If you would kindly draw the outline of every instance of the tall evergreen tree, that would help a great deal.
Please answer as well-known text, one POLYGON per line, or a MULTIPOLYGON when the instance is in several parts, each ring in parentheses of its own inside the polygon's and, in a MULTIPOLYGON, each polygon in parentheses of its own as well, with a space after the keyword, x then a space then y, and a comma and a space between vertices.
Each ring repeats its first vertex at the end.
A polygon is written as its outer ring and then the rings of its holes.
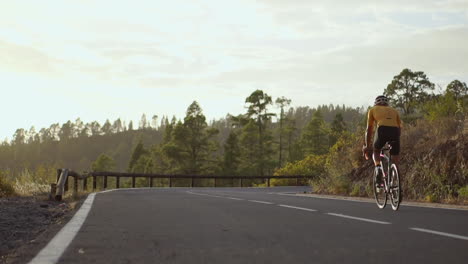
POLYGON ((155 131, 158 127, 158 115, 153 115, 152 118, 151 125, 152 129, 155 129, 155 131))
POLYGON ((129 172, 133 172, 135 167, 136 167, 137 163, 141 157, 147 154, 148 152, 144 147, 142 140, 140 139, 136 146, 135 147, 131 156, 130 162, 129 163, 128 170, 129 172))
POLYGON ((249 120, 251 121, 244 126, 243 125, 239 139, 240 143, 241 159, 239 167, 240 171, 243 175, 249 176, 260 175, 259 158, 260 152, 259 148, 258 139, 259 135, 257 126, 254 120, 249 120))
POLYGON ((203 115, 202 110, 198 103, 195 101, 188 107, 183 123, 179 122, 173 129, 171 136, 171 141, 166 144, 164 149, 167 155, 177 162, 183 172, 189 174, 199 174, 206 171, 207 167, 214 162, 209 160, 209 154, 215 150, 213 142, 210 140, 219 132, 215 129, 208 129, 205 116, 203 115))
POLYGON ((453 81, 447 85, 446 92, 447 93, 452 93, 457 100, 464 97, 468 95, 468 88, 467 84, 458 80, 455 80, 453 81))
POLYGON ((417 106, 417 105, 423 102, 427 99, 429 94, 434 88, 434 84, 430 82, 428 78, 424 72, 420 71, 413 72, 409 69, 404 69, 399 75, 395 76, 392 81, 387 87, 384 91, 384 95, 386 95, 391 101, 393 105, 403 110, 405 115, 413 114, 417 106))
POLYGON ((142 116, 139 123, 139 129, 144 129, 148 128, 148 124, 146 116, 146 114, 142 114, 142 116))
POLYGON ((92 164, 91 167, 92 171, 97 172, 105 172, 112 171, 115 167, 115 161, 109 156, 105 154, 101 154, 92 164))
POLYGON ((70 139, 73 137, 74 131, 74 125, 71 121, 67 121, 67 123, 64 123, 61 128, 58 134, 59 138, 61 141, 65 141, 70 139))
POLYGON ((110 119, 106 119, 106 121, 102 127, 101 129, 102 133, 102 134, 107 135, 108 135, 112 134, 113 130, 112 132, 112 125, 109 120, 110 119))
POLYGON ((135 130, 134 129, 133 125, 133 121, 130 121, 128 126, 128 130, 131 131, 135 130))
POLYGON ((317 110, 314 114, 311 121, 307 124, 302 133, 301 140, 305 154, 315 154, 319 155, 324 154, 328 151, 328 135, 326 125, 323 119, 321 112, 317 110))
POLYGON ((285 117, 284 112, 284 108, 290 105, 291 101, 291 100, 284 97, 280 97, 275 101, 278 106, 279 108, 280 106, 279 130, 279 155, 278 164, 280 168, 282 166, 283 156, 282 157, 283 149, 283 133, 284 135, 283 122, 285 117))
POLYGON ((271 117, 276 114, 268 112, 268 106, 272 104, 272 97, 260 90, 255 90, 250 96, 246 98, 245 102, 249 104, 247 114, 249 118, 256 120, 256 125, 258 129, 258 138, 259 156, 257 157, 259 168, 259 175, 263 176, 265 171, 266 165, 270 157, 268 156, 272 154, 265 150, 265 141, 269 136, 266 131, 268 122, 269 122, 271 117))
POLYGON ((229 176, 233 176, 238 174, 241 153, 240 151, 239 140, 237 135, 235 131, 231 131, 224 145, 223 168, 223 174, 229 176))
POLYGON ((342 113, 337 113, 331 125, 331 127, 329 137, 329 143, 330 147, 334 145, 342 134, 346 129, 346 125, 344 121, 342 113))

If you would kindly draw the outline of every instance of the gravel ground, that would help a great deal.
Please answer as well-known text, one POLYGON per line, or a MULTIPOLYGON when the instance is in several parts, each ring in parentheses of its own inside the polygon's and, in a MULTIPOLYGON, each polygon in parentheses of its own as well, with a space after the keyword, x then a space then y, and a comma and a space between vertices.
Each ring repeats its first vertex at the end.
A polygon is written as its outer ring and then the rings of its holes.
MULTIPOLYGON (((76 202, 63 202, 49 201, 44 198, 26 197, 11 197, 9 198, 0 198, 0 263, 22 263, 27 262, 28 255, 35 254, 31 252, 39 251, 44 246, 47 239, 40 237, 50 233, 55 233, 66 221, 73 214, 76 202)), ((53 234, 47 235, 52 236, 53 234)))

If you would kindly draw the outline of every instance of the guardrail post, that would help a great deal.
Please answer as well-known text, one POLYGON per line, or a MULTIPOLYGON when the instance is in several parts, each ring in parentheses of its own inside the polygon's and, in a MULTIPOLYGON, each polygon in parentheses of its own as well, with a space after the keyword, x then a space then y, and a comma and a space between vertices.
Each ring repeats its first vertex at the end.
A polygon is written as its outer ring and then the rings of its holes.
POLYGON ((191 177, 191 183, 190 187, 193 188, 194 186, 194 177, 191 177))
POLYGON ((172 178, 169 178, 169 187, 172 187, 172 178))
POLYGON ((270 178, 267 178, 267 187, 270 187, 270 178))
POLYGON ((68 178, 70 177, 66 177, 66 179, 64 189, 64 193, 66 193, 69 189, 69 182, 68 178))
POLYGON ((62 171, 62 169, 57 169, 57 173, 56 182, 58 184, 62 171))
POLYGON ((116 188, 119 189, 120 187, 120 177, 116 177, 116 188))
POLYGON ((217 187, 217 179, 215 176, 214 181, 214 187, 217 187))
POLYGON ((87 178, 88 177, 84 178, 82 182, 83 184, 83 191, 87 191, 87 178))
POLYGON ((150 185, 149 183, 151 189, 153 186, 153 177, 149 177, 149 181, 150 185))
POLYGON ((240 187, 243 187, 243 180, 244 179, 240 178, 240 187))
POLYGON ((95 176, 93 176, 93 191, 95 191, 97 187, 97 177, 95 176))
POLYGON ((136 178, 134 175, 132 178, 132 188, 136 188, 136 178))
POLYGON ((299 178, 296 178, 296 186, 299 186, 299 178))
POLYGON ((63 196, 65 192, 65 184, 68 178, 68 170, 66 169, 62 169, 61 172, 59 179, 59 180, 57 183, 56 193, 55 198, 57 201, 61 201, 63 196))
POLYGON ((107 189, 107 184, 108 180, 107 182, 108 176, 104 176, 103 187, 103 189, 107 189))
POLYGON ((74 176, 74 192, 75 194, 78 193, 78 176, 74 176))

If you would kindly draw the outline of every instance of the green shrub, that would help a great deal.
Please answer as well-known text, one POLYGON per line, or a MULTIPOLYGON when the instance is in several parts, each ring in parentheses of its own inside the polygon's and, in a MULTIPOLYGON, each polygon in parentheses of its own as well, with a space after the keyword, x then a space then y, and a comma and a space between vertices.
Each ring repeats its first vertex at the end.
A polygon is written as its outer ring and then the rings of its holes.
POLYGON ((458 190, 458 197, 463 200, 468 200, 468 185, 466 185, 466 186, 459 189, 458 190))
POLYGON ((2 172, 0 172, 0 197, 5 197, 15 195, 15 191, 13 187, 6 179, 2 172))
POLYGON ((358 185, 354 185, 350 193, 351 196, 359 196, 360 190, 360 186, 358 185))

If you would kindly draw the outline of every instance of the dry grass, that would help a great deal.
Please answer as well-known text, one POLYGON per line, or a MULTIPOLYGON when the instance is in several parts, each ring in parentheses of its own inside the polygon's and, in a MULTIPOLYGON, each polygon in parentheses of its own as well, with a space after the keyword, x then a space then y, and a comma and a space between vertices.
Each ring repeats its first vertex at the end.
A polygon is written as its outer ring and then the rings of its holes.
POLYGON ((11 190, 10 195, 31 196, 36 196, 45 195, 50 192, 50 183, 56 182, 56 170, 51 168, 39 167, 34 170, 25 169, 17 173, 14 173, 8 170, 0 171, 0 176, 1 180, 0 186, 0 190, 4 191, 7 190, 11 190))
MULTIPOLYGON (((464 134, 459 122, 450 117, 434 121, 418 120, 412 125, 406 125, 403 130, 401 141, 401 159, 400 170, 405 199, 421 201, 465 204, 468 203, 468 135, 464 134)), ((363 138, 359 134, 344 139, 340 146, 332 148, 327 158, 327 173, 319 180, 313 182, 314 190, 320 193, 339 194, 368 197, 372 196, 371 183, 373 167, 373 162, 364 160, 361 153, 363 138)))

